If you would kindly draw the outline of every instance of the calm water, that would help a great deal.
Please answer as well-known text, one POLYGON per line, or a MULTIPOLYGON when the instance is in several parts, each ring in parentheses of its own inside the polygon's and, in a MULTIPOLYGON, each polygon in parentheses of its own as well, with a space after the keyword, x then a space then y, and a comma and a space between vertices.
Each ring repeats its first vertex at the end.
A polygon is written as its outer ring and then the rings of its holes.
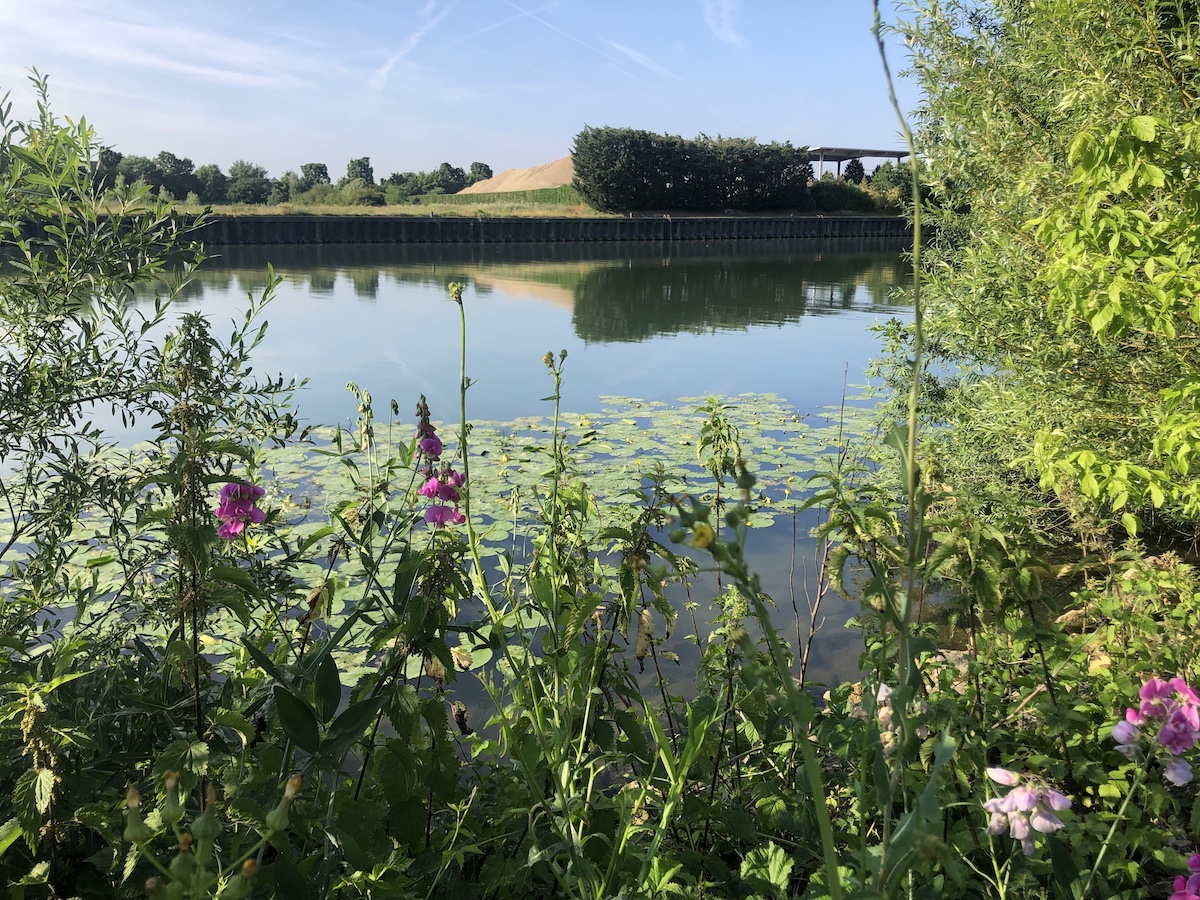
POLYGON ((453 417, 457 409, 458 311, 446 298, 446 283, 464 281, 468 336, 469 413, 474 417, 505 420, 545 412, 550 383, 540 357, 547 351, 568 350, 564 407, 586 413, 603 394, 672 401, 682 396, 774 391, 804 410, 838 402, 847 365, 853 384, 878 345, 868 325, 906 311, 894 306, 888 290, 908 272, 898 248, 852 242, 769 242, 698 244, 439 246, 216 247, 182 305, 205 310, 219 335, 244 305, 246 293, 262 291, 268 261, 285 280, 267 311, 268 336, 256 355, 260 371, 311 378, 298 403, 307 421, 324 424, 352 420, 355 411, 344 384, 350 380, 371 391, 379 411, 394 397, 405 414, 419 393, 426 393, 436 416, 453 417))
MULTIPOLYGON (((218 247, 184 295, 181 309, 203 309, 220 336, 244 307, 246 292, 261 293, 269 262, 284 280, 266 314, 271 326, 255 357, 258 371, 311 379, 297 399, 302 420, 315 424, 350 423, 356 409, 344 385, 351 380, 373 393, 377 414, 386 416, 387 401, 394 398, 408 417, 419 393, 427 395, 436 419, 457 419, 458 309, 446 299, 446 283, 463 281, 468 334, 468 414, 474 419, 508 420, 551 412, 544 398, 553 389, 540 357, 547 351, 568 350, 563 408, 582 415, 600 408, 599 397, 613 395, 671 402, 685 396, 774 392, 805 414, 839 403, 844 381, 861 384, 864 365, 879 349, 869 326, 893 316, 908 317, 889 292, 910 274, 899 247, 880 242, 763 242, 605 245, 218 247)), ((797 593, 803 614, 804 562, 813 555, 806 520, 798 524, 798 543, 787 519, 755 534, 750 556, 781 608, 781 627, 792 627, 791 594, 797 593)), ((809 677, 827 680, 853 676, 860 642, 856 634, 841 628, 851 605, 833 598, 809 677)))

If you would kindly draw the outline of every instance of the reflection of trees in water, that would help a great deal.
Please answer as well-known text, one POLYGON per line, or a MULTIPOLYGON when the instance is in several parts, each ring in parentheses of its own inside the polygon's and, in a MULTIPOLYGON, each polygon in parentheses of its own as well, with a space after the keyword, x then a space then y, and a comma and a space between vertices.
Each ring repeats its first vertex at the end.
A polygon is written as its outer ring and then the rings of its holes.
POLYGON ((576 331, 584 340, 629 341, 672 332, 744 328, 753 324, 782 324, 805 315, 840 309, 887 306, 889 292, 906 267, 899 258, 901 243, 886 239, 796 240, 755 241, 522 244, 285 245, 216 247, 182 297, 189 301, 201 298, 206 289, 260 293, 266 286, 267 266, 318 296, 333 296, 340 277, 359 299, 375 300, 383 275, 399 283, 443 289, 449 281, 472 283, 479 295, 488 295, 492 278, 561 288, 567 298, 574 296, 576 331))
POLYGON ((725 258, 650 266, 607 267, 590 272, 576 290, 574 313, 575 332, 585 341, 637 341, 677 332, 700 333, 718 330, 740 330, 755 325, 780 325, 798 320, 803 316, 839 309, 884 307, 889 302, 888 291, 900 270, 896 254, 881 256, 832 256, 821 259, 746 260, 725 258))

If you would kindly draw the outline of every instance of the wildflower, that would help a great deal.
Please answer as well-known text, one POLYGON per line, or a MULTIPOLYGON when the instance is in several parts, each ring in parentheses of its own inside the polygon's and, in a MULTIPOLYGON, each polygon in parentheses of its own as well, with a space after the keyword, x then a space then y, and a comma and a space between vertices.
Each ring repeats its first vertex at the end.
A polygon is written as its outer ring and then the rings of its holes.
POLYGON ((443 448, 442 442, 436 433, 436 429, 430 421, 430 411, 424 395, 422 393, 416 409, 416 414, 419 419, 417 434, 418 439, 417 448, 419 454, 427 460, 436 461, 440 458, 443 448))
POLYGON ((265 514, 256 504, 266 493, 262 487, 241 482, 230 482, 221 487, 220 500, 216 513, 222 521, 217 533, 222 538, 229 540, 241 533, 247 524, 261 524, 265 519, 265 514))
POLYGON ((1113 739, 1117 742, 1117 750, 1128 758, 1132 758, 1136 755, 1141 739, 1141 732, 1139 727, 1131 720, 1137 717, 1136 711, 1129 709, 1126 718, 1115 725, 1112 732, 1113 739))
POLYGON ((1189 876, 1176 876, 1174 883, 1174 892, 1170 896, 1169 900, 1200 900, 1200 854, 1193 854, 1188 861, 1189 876))
POLYGON ((463 475, 448 467, 444 467, 439 473, 429 477, 418 491, 421 495, 429 498, 457 504, 461 498, 459 488, 466 482, 463 475))
POLYGON ((421 395, 416 411, 419 420, 417 436, 417 453, 427 462, 419 471, 424 481, 418 491, 420 495, 435 501, 424 513, 425 522, 435 527, 465 523, 465 516, 457 510, 461 497, 460 489, 465 484, 465 477, 443 462, 436 473, 432 463, 437 462, 444 448, 430 420, 430 412, 425 396, 421 395))
POLYGON ((692 527, 693 533, 688 542, 690 546, 702 549, 710 546, 714 539, 714 532, 712 528, 708 523, 700 521, 695 523, 692 527))
POLYGON ((1188 784, 1192 779, 1193 775, 1192 768, 1189 762, 1178 758, 1172 758, 1163 765, 1163 777, 1171 783, 1177 786, 1188 784))
POLYGON ((988 768, 985 773, 995 783, 1014 788, 1007 795, 988 799, 983 805, 989 816, 987 829, 990 834, 1001 835, 1007 830, 1011 838, 1021 843, 1023 852, 1027 857, 1034 853, 1034 832, 1049 834, 1061 829, 1065 824, 1055 813, 1068 809, 1072 803, 1068 797, 1037 779, 1002 768, 988 768))
POLYGON ((1132 759, 1144 749, 1162 748, 1170 756, 1162 761, 1163 777, 1172 784, 1182 785, 1192 781, 1192 765, 1178 758, 1200 743, 1200 696, 1181 676, 1168 680, 1153 678, 1147 680, 1139 692, 1139 707, 1127 709, 1124 720, 1114 725, 1112 733, 1119 752, 1132 759), (1144 730, 1158 727, 1151 748, 1146 748, 1143 740, 1144 730))
POLYGON ((456 509, 445 505, 436 504, 430 506, 426 511, 424 517, 427 523, 436 527, 440 527, 450 524, 462 524, 466 521, 465 516, 456 509))

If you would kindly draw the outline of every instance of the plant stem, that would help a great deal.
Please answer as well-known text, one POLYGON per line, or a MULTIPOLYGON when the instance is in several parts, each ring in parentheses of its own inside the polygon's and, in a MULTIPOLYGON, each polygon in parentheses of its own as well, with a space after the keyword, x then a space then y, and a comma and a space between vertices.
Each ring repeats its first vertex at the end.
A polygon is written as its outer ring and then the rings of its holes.
POLYGON ((1134 795, 1144 779, 1146 774, 1146 766, 1139 768, 1132 784, 1105 838, 1080 896, 1085 898, 1090 890, 1098 870, 1110 846, 1118 826, 1123 820, 1126 810, 1134 795))

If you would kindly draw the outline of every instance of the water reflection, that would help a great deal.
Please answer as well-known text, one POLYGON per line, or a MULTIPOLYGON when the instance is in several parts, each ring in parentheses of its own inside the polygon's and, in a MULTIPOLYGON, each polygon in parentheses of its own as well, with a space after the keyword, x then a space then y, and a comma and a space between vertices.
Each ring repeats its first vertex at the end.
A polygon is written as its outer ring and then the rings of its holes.
POLYGON ((897 303, 890 290, 908 270, 895 241, 790 241, 511 245, 291 245, 217 248, 179 299, 198 302, 210 290, 260 293, 265 287, 268 262, 282 276, 316 296, 333 297, 341 280, 358 300, 377 302, 385 280, 396 284, 442 288, 450 281, 467 282, 481 299, 493 294, 537 300, 571 311, 575 334, 585 342, 633 342, 680 333, 700 334, 798 322, 802 317, 846 310, 885 311, 897 303))

